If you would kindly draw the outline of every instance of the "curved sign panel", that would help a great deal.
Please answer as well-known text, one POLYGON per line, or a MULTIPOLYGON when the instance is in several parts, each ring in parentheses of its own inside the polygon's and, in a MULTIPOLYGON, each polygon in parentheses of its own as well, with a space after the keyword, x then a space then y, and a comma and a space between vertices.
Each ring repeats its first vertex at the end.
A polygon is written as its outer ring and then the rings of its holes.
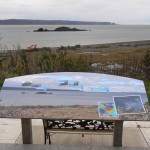
POLYGON ((38 118, 67 119, 88 119, 123 120, 149 120, 148 111, 148 100, 145 89, 143 81, 124 77, 103 74, 93 73, 84 73, 66 72, 61 73, 51 73, 37 74, 17 77, 6 79, 3 85, 2 89, 0 93, 0 117, 27 118, 38 118))

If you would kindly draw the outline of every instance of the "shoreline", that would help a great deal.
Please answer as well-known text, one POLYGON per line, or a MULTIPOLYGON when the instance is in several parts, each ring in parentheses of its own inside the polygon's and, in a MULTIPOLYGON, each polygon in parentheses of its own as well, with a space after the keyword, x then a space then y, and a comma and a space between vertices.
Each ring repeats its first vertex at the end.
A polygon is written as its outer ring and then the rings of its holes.
POLYGON ((44 47, 38 48, 36 49, 49 48, 53 51, 51 52, 55 52, 59 49, 60 50, 63 50, 63 47, 65 51, 66 49, 66 52, 71 53, 95 53, 99 52, 115 50, 118 51, 125 50, 129 50, 142 48, 146 49, 144 48, 150 48, 150 40, 142 40, 140 41, 134 41, 120 42, 106 43, 100 44, 96 44, 80 45, 80 44, 72 46, 66 46, 52 47, 44 47), (62 47, 62 49, 60 48, 62 47))
MULTIPOLYGON (((80 44, 72 46, 67 46, 51 47, 37 47, 36 50, 38 50, 44 48, 49 48, 54 52, 59 49, 62 50, 64 50, 60 48, 63 48, 69 52, 77 53, 82 52, 80 53, 89 52, 95 52, 111 50, 126 50, 130 49, 145 48, 150 48, 150 40, 142 40, 138 41, 134 41, 120 42, 106 43, 100 44, 96 44, 80 45, 80 44), (76 50, 73 50, 74 49, 76 50)), ((9 52, 18 51, 16 50, 0 50, 0 53, 9 51, 7 52, 11 51, 9 52)))
POLYGON ((94 52, 105 51, 114 50, 118 51, 125 50, 143 48, 150 48, 150 40, 143 40, 141 41, 134 41, 120 42, 110 43, 98 44, 82 45, 81 46, 81 51, 86 52, 94 52))
POLYGON ((75 54, 84 55, 98 54, 100 53, 104 56, 114 54, 114 53, 118 55, 123 54, 130 54, 130 53, 134 54, 138 53, 138 55, 143 55, 146 50, 149 49, 150 49, 150 40, 144 40, 140 41, 136 41, 120 42, 111 43, 99 44, 81 45, 69 46, 51 47, 46 47, 36 48, 30 51, 24 50, 26 49, 14 50, 0 50, 0 60, 2 60, 6 58, 11 54, 16 52, 22 50, 29 54, 29 53, 35 55, 38 53, 42 52, 43 50, 50 51, 50 49, 52 53, 56 53, 61 51, 71 55, 75 54))

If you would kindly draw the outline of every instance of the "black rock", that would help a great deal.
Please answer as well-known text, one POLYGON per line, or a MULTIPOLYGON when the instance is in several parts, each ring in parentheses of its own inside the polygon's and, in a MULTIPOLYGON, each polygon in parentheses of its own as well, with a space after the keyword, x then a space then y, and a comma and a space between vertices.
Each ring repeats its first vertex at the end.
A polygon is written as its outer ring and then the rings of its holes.
POLYGON ((51 30, 44 29, 42 28, 37 29, 39 30, 34 30, 34 32, 47 32, 51 30))
POLYGON ((67 27, 63 26, 65 27, 59 27, 54 30, 55 31, 88 31, 86 30, 74 28, 71 28, 67 27))
POLYGON ((71 28, 63 26, 61 27, 59 27, 53 30, 51 30, 40 28, 38 30, 34 30, 34 32, 55 32, 68 31, 86 31, 88 30, 74 28, 71 28))

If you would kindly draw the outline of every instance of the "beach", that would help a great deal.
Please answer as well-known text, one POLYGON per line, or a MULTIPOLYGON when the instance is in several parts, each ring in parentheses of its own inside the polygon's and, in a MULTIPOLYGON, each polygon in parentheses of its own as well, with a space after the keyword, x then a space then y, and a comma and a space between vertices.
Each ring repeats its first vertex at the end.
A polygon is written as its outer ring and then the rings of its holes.
MULTIPOLYGON (((145 40, 141 41, 134 41, 122 42, 110 43, 100 44, 86 45, 82 46, 81 44, 80 48, 77 44, 75 47, 78 47, 74 50, 72 50, 72 47, 66 47, 67 52, 78 53, 90 53, 99 52, 106 51, 104 52, 111 51, 129 51, 141 49, 145 49, 150 48, 150 40, 145 40)), ((59 48, 58 47, 56 48, 52 48, 53 51, 54 49, 54 51, 59 48)))
MULTIPOLYGON (((68 53, 86 54, 88 54, 100 52, 111 52, 109 51, 118 52, 125 52, 129 53, 133 51, 135 52, 141 50, 141 53, 145 50, 150 48, 150 40, 143 40, 141 41, 133 41, 123 42, 109 43, 101 44, 83 45, 68 46, 52 47, 44 47, 42 48, 50 49, 54 53, 58 51, 59 50, 64 50, 68 53)), ((8 52, 12 52, 17 50, 1 50, 0 53, 1 53, 0 58, 1 60, 3 56, 7 55, 8 52)), ((37 49, 32 51, 25 51, 27 52, 34 53, 39 51, 37 50, 43 49, 37 47, 37 49)))

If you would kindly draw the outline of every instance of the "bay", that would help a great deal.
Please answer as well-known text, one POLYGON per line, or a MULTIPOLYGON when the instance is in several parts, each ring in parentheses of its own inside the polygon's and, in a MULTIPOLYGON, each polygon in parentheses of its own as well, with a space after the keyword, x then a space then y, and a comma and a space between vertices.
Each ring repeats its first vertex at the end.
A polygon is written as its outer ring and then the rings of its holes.
POLYGON ((60 27, 60 25, 0 25, 0 50, 4 50, 8 49, 11 50, 15 50, 19 48, 25 48, 36 43, 37 47, 53 47, 66 46, 83 45, 98 44, 107 43, 124 42, 131 41, 150 40, 150 25, 104 25, 106 26, 100 25, 62 25, 62 26, 66 26, 72 28, 85 29, 90 31, 63 32, 33 32, 33 30, 37 30, 38 28, 42 28, 50 30, 54 30, 55 28, 60 27))

